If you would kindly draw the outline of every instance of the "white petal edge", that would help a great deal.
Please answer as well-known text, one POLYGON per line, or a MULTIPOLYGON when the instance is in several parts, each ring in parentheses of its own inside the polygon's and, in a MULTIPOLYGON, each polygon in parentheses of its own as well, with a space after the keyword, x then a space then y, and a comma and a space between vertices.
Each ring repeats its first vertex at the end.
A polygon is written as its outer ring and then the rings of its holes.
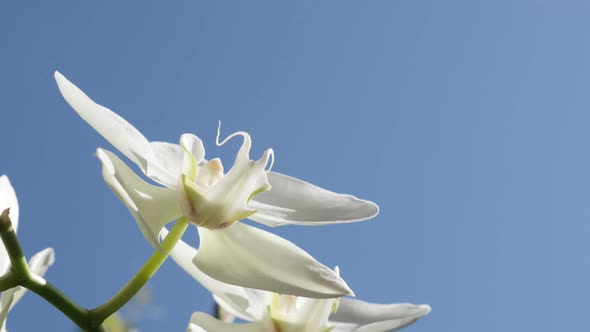
MULTIPOLYGON (((6 319, 8 313, 21 298, 27 290, 26 288, 19 286, 4 291, 0 297, 0 324, 2 327, 0 331, 5 331, 6 319)), ((35 254, 29 261, 28 265, 31 272, 38 276, 43 276, 51 265, 55 262, 55 253, 53 248, 47 248, 35 254)))
POLYGON ((68 103, 79 115, 84 120, 116 148, 128 158, 138 164, 140 162, 135 157, 138 155, 147 160, 153 159, 151 149, 148 140, 132 125, 120 116, 107 108, 96 103, 75 85, 68 80, 59 72, 55 71, 54 76, 61 94, 68 103))
MULTIPOLYGON (((144 161, 145 167, 145 174, 150 178, 168 187, 175 187, 178 183, 178 177, 182 172, 183 166, 184 150, 180 145, 166 142, 150 142, 150 146, 152 150, 154 158, 152 161, 148 160, 144 161)), ((205 154, 205 150, 202 141, 196 136, 192 134, 182 134, 181 141, 187 141, 188 148, 196 160, 197 163, 203 159, 205 154)))
POLYGON ((128 158, 140 167, 143 172, 154 180, 162 184, 169 186, 175 185, 177 179, 166 168, 161 165, 159 160, 152 149, 153 147, 143 135, 136 128, 123 118, 109 109, 96 103, 75 85, 64 77, 62 74, 56 71, 54 76, 61 94, 68 103, 78 114, 83 119, 111 144, 128 158))
MULTIPOLYGON (((166 142, 152 141, 150 145, 156 159, 160 161, 161 167, 165 169, 167 173, 171 175, 174 174, 176 175, 181 174, 182 168, 183 155, 184 151, 182 149, 180 145, 172 143, 166 142)), ((172 186, 176 185, 176 179, 174 179, 174 182, 166 186, 172 186)))
POLYGON ((187 332, 264 332, 268 331, 269 332, 274 331, 271 326, 267 326, 262 322, 240 324, 226 323, 216 319, 207 314, 200 312, 196 312, 192 314, 190 322, 187 329, 187 332))
POLYGON ((39 276, 43 276, 47 272, 48 268, 54 264, 55 260, 55 252, 53 248, 47 248, 32 256, 28 263, 30 271, 39 276))
MULTIPOLYGON (((0 213, 2 213, 5 209, 10 208, 9 216, 11 220, 15 232, 17 231, 19 220, 19 207, 17 197, 13 187, 12 186, 9 179, 5 174, 0 177, 0 213)), ((0 240, 0 275, 4 274, 8 269, 10 265, 10 261, 8 255, 4 246, 0 240)))
POLYGON ((223 282, 240 286, 273 292, 313 298, 333 298, 353 293, 341 278, 333 271, 317 261, 305 251, 294 244, 276 235, 239 222, 229 227, 212 231, 199 226, 200 245, 199 250, 193 261, 198 268, 211 277, 223 282))
POLYGON ((417 305, 408 303, 392 304, 377 304, 349 298, 341 298, 338 309, 329 319, 335 326, 334 332, 354 331, 357 332, 381 332, 397 330, 410 324, 432 311, 429 305, 417 305))
POLYGON ((275 172, 269 172, 268 177, 271 187, 270 191, 260 193, 253 198, 248 207, 260 211, 248 218, 271 227, 293 224, 302 225, 320 225, 355 222, 369 219, 377 215, 379 211, 378 205, 370 201, 363 200, 351 195, 339 194, 319 187, 299 179, 275 172))
POLYGON ((0 331, 6 331, 6 319, 9 312, 12 308, 16 302, 14 301, 15 295, 19 292, 25 292, 26 288, 19 286, 7 290, 3 292, 0 297, 0 331))
MULTIPOLYGON (((197 164, 198 164, 204 159, 205 155, 205 151, 204 146, 201 139, 196 136, 195 134, 186 133, 181 135, 180 142, 181 151, 184 152, 181 147, 183 146, 189 151, 194 158, 197 164)), ((178 172, 174 174, 179 174, 178 172)))
POLYGON ((176 192, 174 189, 159 187, 150 184, 144 181, 113 153, 107 150, 99 148, 96 153, 101 162, 103 167, 102 172, 104 180, 118 197, 131 212, 144 236, 148 241, 155 248, 161 249, 158 240, 158 236, 161 229, 168 223, 176 219, 182 215, 177 203, 176 192))
MULTIPOLYGON (((252 301, 256 298, 254 292, 266 293, 267 292, 256 290, 246 289, 242 287, 221 282, 210 277, 196 267, 192 260, 197 254, 197 250, 180 239, 169 254, 176 263, 204 287, 212 293, 219 305, 233 315, 241 319, 251 321, 262 319, 265 309, 266 301, 252 301)), ((160 239, 165 238, 169 232, 165 227, 160 233, 160 239)))
POLYGON ((338 299, 317 299, 301 298, 302 297, 296 299, 298 303, 297 307, 299 307, 298 311, 294 314, 292 316, 289 320, 296 324, 294 326, 302 326, 304 331, 324 331, 331 326, 328 322, 328 318, 333 307, 334 301, 338 301, 338 299))

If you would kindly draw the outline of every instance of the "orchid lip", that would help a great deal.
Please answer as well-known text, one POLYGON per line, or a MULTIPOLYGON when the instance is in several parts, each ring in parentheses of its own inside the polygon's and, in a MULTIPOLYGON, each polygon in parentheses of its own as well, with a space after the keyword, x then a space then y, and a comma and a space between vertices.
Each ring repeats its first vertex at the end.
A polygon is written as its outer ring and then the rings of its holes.
POLYGON ((191 152, 190 139, 183 135, 180 143, 184 151, 183 169, 179 185, 179 204, 185 216, 195 224, 210 229, 222 229, 230 226, 235 222, 255 214, 258 210, 248 208, 247 205, 256 194, 271 189, 266 176, 267 171, 266 166, 270 163, 271 168, 274 161, 272 149, 267 149, 259 161, 251 161, 249 155, 251 144, 251 137, 245 132, 237 132, 230 135, 223 140, 219 140, 221 123, 219 123, 216 144, 221 146, 234 137, 243 136, 243 142, 238 152, 234 164, 227 174, 223 174, 223 166, 220 160, 216 158, 204 163, 200 163, 191 152))

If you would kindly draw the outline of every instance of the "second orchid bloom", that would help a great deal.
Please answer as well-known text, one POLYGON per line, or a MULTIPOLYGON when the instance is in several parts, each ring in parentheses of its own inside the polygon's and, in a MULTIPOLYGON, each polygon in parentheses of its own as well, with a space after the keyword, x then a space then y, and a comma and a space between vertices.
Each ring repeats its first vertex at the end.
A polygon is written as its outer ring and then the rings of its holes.
POLYGON ((291 224, 312 225, 353 222, 369 219, 378 213, 377 204, 348 195, 338 194, 291 177, 270 171, 273 160, 272 149, 267 149, 259 160, 250 160, 251 137, 245 132, 236 132, 220 143, 218 134, 217 145, 222 145, 234 136, 241 136, 243 141, 231 168, 226 174, 219 159, 206 160, 202 141, 193 134, 182 134, 179 144, 160 142, 150 142, 133 126, 117 114, 94 102, 57 71, 55 77, 62 95, 78 114, 125 156, 138 165, 144 175, 162 186, 153 185, 143 180, 112 152, 99 148, 96 153, 103 165, 103 178, 132 214, 146 239, 155 247, 159 248, 158 235, 167 223, 180 218, 185 218, 197 226, 200 238, 199 252, 192 259, 192 264, 211 277, 225 283, 274 292, 314 298, 332 298, 353 293, 337 273, 317 261, 306 252, 289 241, 265 231, 239 222, 240 219, 248 218, 269 226, 278 226, 291 224))

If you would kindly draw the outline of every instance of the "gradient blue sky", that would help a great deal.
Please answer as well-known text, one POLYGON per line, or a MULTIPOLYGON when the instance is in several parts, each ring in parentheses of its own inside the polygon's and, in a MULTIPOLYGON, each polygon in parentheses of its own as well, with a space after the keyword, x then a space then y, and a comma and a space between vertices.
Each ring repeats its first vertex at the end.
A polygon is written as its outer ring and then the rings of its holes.
MULTIPOLYGON (((342 274, 359 298, 376 302, 410 302, 431 304, 432 313, 406 331, 588 331, 590 203, 590 4, 586 1, 499 0, 295 1, 268 1, 89 2, 79 1, 0 2, 0 84, 1 144, 0 173, 9 174, 22 205, 19 237, 28 256, 49 245, 56 249, 57 260, 46 277, 86 307, 101 304, 129 279, 152 251, 127 211, 101 180, 99 161, 92 155, 97 147, 113 148, 72 111, 61 97, 53 79, 53 70, 61 71, 97 101, 121 114, 152 140, 176 141, 183 132, 195 133, 204 139, 208 157, 220 156, 230 165, 238 145, 237 141, 218 149, 213 143, 219 119, 226 134, 240 129, 252 133, 254 157, 270 146, 276 151, 275 169, 328 188, 373 200, 381 206, 381 214, 369 222, 316 228, 290 227, 273 230, 304 248, 327 265, 340 265, 342 274)), ((141 331, 183 331, 193 310, 209 311, 213 303, 208 293, 170 260, 152 279, 153 305, 165 309, 162 321, 143 317, 141 331)), ((8 328, 12 331, 74 331, 73 324, 34 294, 27 294, 9 315, 8 328)), ((185 234, 185 240, 197 245, 196 231, 185 234)))

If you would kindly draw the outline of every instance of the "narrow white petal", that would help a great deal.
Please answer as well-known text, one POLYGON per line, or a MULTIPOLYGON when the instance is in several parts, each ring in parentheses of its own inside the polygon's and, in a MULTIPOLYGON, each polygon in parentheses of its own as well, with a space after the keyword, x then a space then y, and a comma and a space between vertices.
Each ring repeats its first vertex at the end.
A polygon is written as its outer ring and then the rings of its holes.
POLYGON ((299 302, 297 306, 299 309, 293 316, 291 320, 295 325, 304 327, 303 331, 324 331, 329 327, 328 320, 335 299, 320 299, 298 298, 299 302))
POLYGON ((178 173, 169 173, 167 168, 161 165, 163 161, 156 156, 153 150, 153 145, 132 125, 120 116, 107 108, 96 103, 75 85, 66 79, 63 75, 56 71, 54 75, 60 91, 63 96, 68 103, 79 115, 84 120, 116 148, 128 158, 139 166, 146 175, 158 182, 167 186, 176 184, 177 179, 174 175, 178 173))
POLYGON ((47 248, 32 256, 28 263, 30 271, 37 275, 42 276, 46 273, 49 267, 54 264, 55 260, 55 253, 53 248, 47 248))
POLYGON ((14 299, 17 292, 24 292, 26 289, 20 286, 5 290, 0 297, 0 331, 6 331, 6 319, 9 311, 11 310, 15 303, 14 299))
POLYGON ((108 109, 96 103, 92 100, 76 86, 65 78, 62 74, 56 71, 54 76, 60 91, 64 98, 79 115, 83 119, 116 148, 127 157, 138 165, 142 165, 140 161, 137 157, 141 157, 145 160, 153 160, 153 155, 148 140, 132 125, 120 116, 108 109))
MULTIPOLYGON (((159 160, 162 167, 167 170, 168 173, 177 175, 181 173, 182 168, 182 164, 184 152, 182 148, 178 144, 163 142, 153 141, 155 142, 150 142, 151 147, 155 157, 159 160)), ((175 180, 174 185, 176 185, 177 178, 175 180)))
POLYGON ((103 167, 103 177, 105 181, 122 202, 126 205, 134 217, 140 229, 145 237, 155 248, 159 248, 158 235, 164 225, 182 215, 177 203, 175 189, 154 186, 144 181, 138 176, 112 152, 98 148, 96 155, 101 160, 103 167))
POLYGON ((181 174, 182 166, 182 160, 184 153, 181 147, 177 144, 155 141, 157 142, 150 142, 150 146, 152 150, 154 158, 154 161, 145 161, 141 162, 145 165, 145 170, 144 172, 148 177, 165 186, 173 188, 178 184, 178 175, 181 174))
POLYGON ((223 282, 246 287, 265 290, 282 294, 288 294, 316 298, 332 298, 352 293, 346 284, 335 272, 318 262, 306 252, 292 243, 271 233, 238 222, 229 227, 212 231, 199 226, 200 244, 199 250, 193 261, 199 269, 214 278, 223 282))
MULTIPOLYGON (((165 142, 149 142, 151 147, 154 159, 144 161, 146 169, 145 174, 152 179, 168 187, 177 187, 179 176, 183 170, 183 160, 185 157, 185 152, 181 145, 165 142)), ((205 152, 202 141, 196 136, 192 134, 183 134, 181 137, 181 142, 195 158, 197 164, 204 158, 205 152)))
POLYGON ((264 313, 264 307, 257 306, 251 305, 252 301, 248 298, 244 298, 238 297, 226 296, 229 294, 224 294, 224 296, 218 296, 213 293, 213 299, 219 306, 226 316, 242 319, 242 320, 251 322, 259 320, 258 316, 262 317, 264 313))
POLYGON ((279 226, 291 224, 306 225, 318 225, 355 222, 372 218, 378 214, 379 208, 375 203, 348 195, 335 193, 298 179, 282 174, 274 172, 269 172, 268 177, 271 187, 270 191, 260 193, 253 198, 248 207, 260 211, 248 218, 269 226, 279 226))
MULTIPOLYGON (((255 301, 249 300, 250 296, 249 290, 242 287, 224 283, 210 277, 197 268, 191 260, 197 255, 197 250, 180 239, 171 252, 170 255, 175 262, 214 295, 215 299, 223 308, 239 318, 250 321, 261 319, 266 308, 264 302, 258 303, 255 301)), ((160 238, 165 238, 169 231, 164 227, 160 233, 160 238)))
POLYGON ((205 156, 205 150, 201 139, 199 139, 196 135, 188 133, 184 133, 186 134, 181 135, 180 144, 186 148, 194 157, 198 165, 204 158, 205 156))
POLYGON ((197 175, 198 166, 200 161, 204 155, 204 151, 202 143, 200 139, 194 135, 190 134, 183 134, 180 139, 180 145, 184 151, 184 154, 181 173, 185 176, 187 176, 191 183, 194 183, 197 175), (197 155, 194 155, 196 151, 197 155))
MULTIPOLYGON (((27 289, 23 287, 19 286, 7 290, 3 292, 0 298, 0 325, 5 329, 5 322, 7 314, 22 297, 27 289)), ((43 276, 47 270, 55 261, 55 254, 53 248, 46 248, 32 257, 28 263, 30 271, 39 276, 43 276)))
POLYGON ((426 305, 418 305, 405 303, 399 304, 375 304, 349 298, 342 298, 337 311, 329 317, 331 323, 335 324, 335 331, 376 332, 394 331, 410 324, 427 314, 431 311, 430 306, 426 305))
MULTIPOLYGON (((29 260, 28 265, 31 272, 38 276, 44 276, 50 266, 54 264, 55 260, 55 253, 53 248, 47 248, 32 256, 29 260)), ((22 287, 16 287, 13 295, 12 306, 14 306, 22 297, 26 291, 26 288, 22 287)))
POLYGON ((207 314, 200 312, 196 312, 191 315, 191 320, 187 329, 187 332, 274 332, 273 326, 268 326, 263 322, 244 324, 240 324, 226 323, 216 319, 207 314))
MULTIPOLYGON (((0 178, 0 213, 2 213, 5 209, 10 208, 9 216, 11 220, 14 229, 16 233, 18 227, 19 217, 19 207, 16 195, 14 189, 6 175, 2 175, 0 178)), ((10 261, 8 255, 4 246, 0 240, 0 275, 2 275, 8 270, 10 265, 10 261)))

